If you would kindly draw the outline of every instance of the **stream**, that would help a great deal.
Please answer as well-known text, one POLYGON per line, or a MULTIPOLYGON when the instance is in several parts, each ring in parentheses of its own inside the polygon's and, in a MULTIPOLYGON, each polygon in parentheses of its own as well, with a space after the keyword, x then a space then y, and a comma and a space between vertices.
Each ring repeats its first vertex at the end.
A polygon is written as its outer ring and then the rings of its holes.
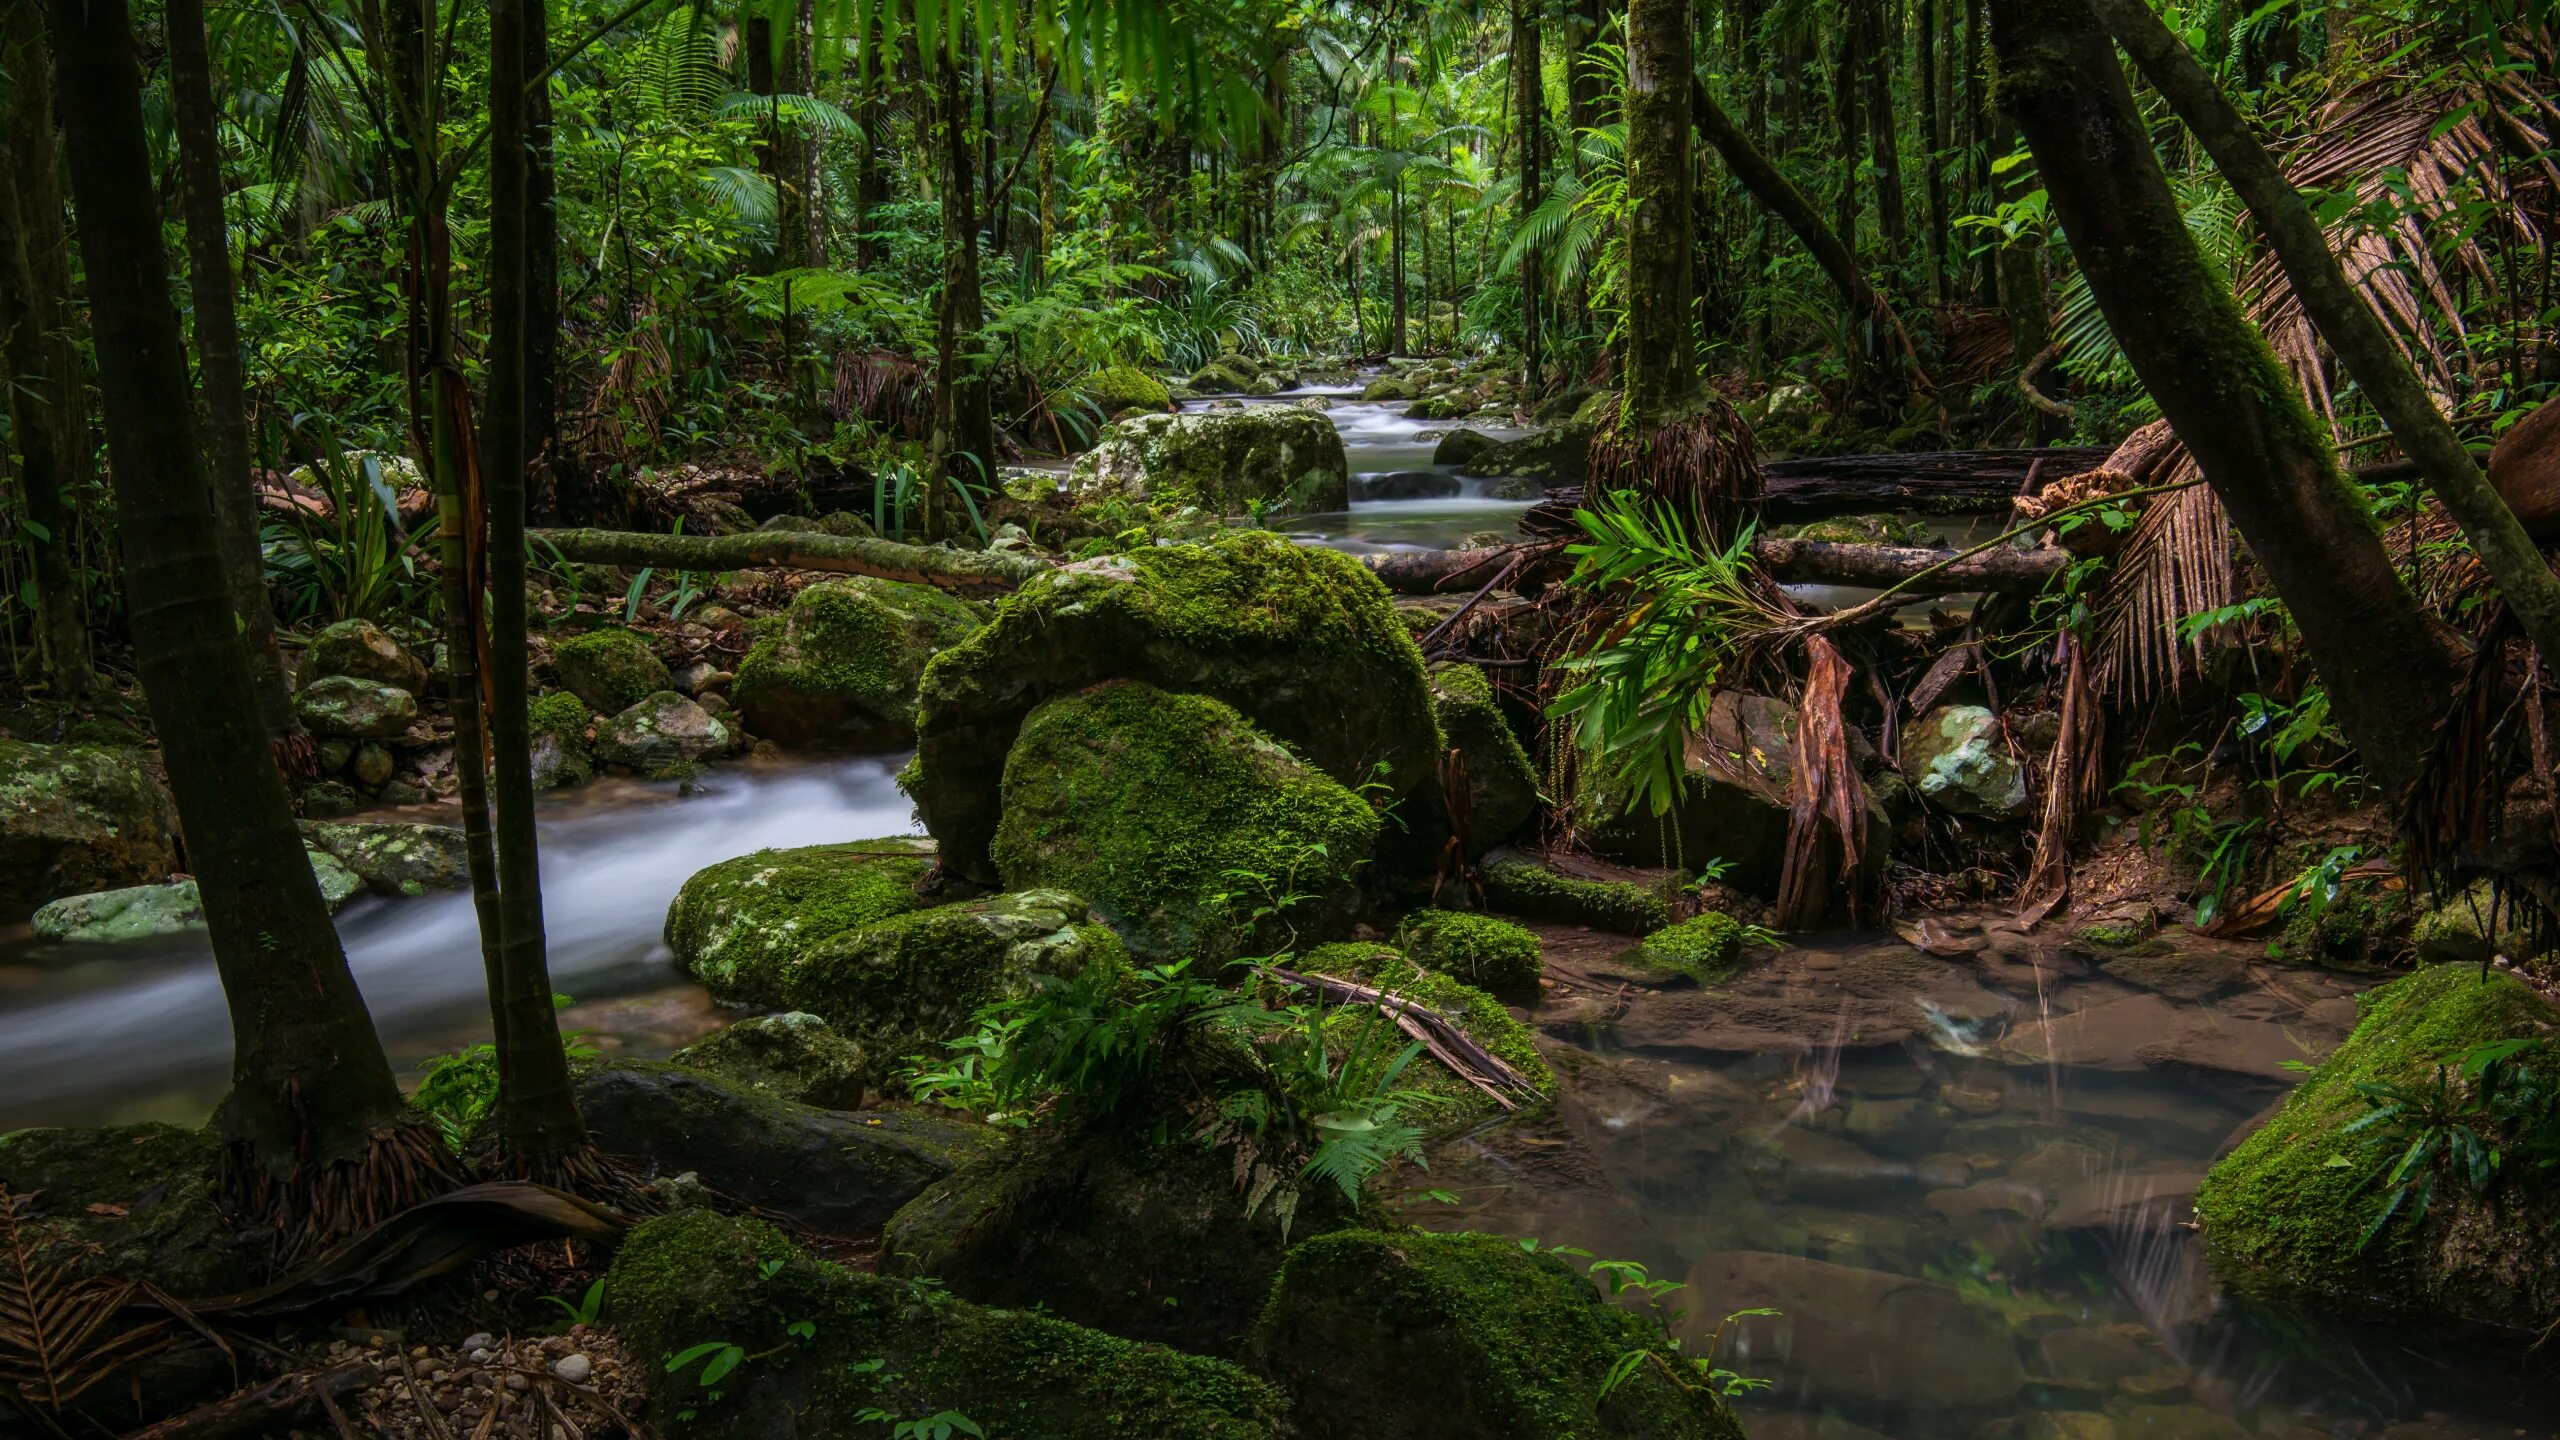
MULTIPOLYGON (((1687 1282, 1663 1300, 1692 1349, 1769 1386, 1739 1398, 1754 1440, 2347 1440, 2553 1440, 2560 1396, 2521 1379, 2514 1361, 2254 1308, 2220 1296, 2183 1221, 2194 1179, 2292 1080, 2284 1065, 2335 1041, 2353 1021, 2352 983, 2324 972, 2275 966, 2234 946, 2212 985, 2094 958, 1990 924, 1935 954, 1877 935, 1824 937, 1760 958, 1716 992, 1630 988, 1612 963, 1625 941, 1567 927, 1542 927, 1551 988, 1532 1018, 1570 1065, 1553 1115, 1452 1139, 1422 1181, 1454 1198, 1413 1207, 1420 1224, 1503 1233, 1643 1263, 1657 1279, 1687 1282), (1733 1321, 1718 1338, 1718 1317, 1761 1306, 1784 1314, 1733 1321)), ((910 832, 918 827, 891 778, 903 755, 723 767, 697 790, 614 780, 544 799, 540 820, 551 963, 569 1027, 606 1052, 660 1056, 729 1019, 676 971, 659 932, 674 891, 700 867, 753 850, 910 832)), ((229 1033, 221 994, 202 941, 131 947, 38 946, 23 925, 0 932, 0 1128, 153 1119, 199 1124, 226 1082, 229 1033)), ((467 896, 357 900, 339 918, 354 969, 397 1066, 412 1079, 420 1058, 486 1037, 483 975, 467 896)), ((1349 513, 1294 522, 1314 542, 1358 552, 1448 546, 1470 531, 1509 528, 1525 505, 1465 497, 1355 502, 1349 513)), ((1387 404, 1335 402, 1357 476, 1429 468, 1431 441, 1387 404)))

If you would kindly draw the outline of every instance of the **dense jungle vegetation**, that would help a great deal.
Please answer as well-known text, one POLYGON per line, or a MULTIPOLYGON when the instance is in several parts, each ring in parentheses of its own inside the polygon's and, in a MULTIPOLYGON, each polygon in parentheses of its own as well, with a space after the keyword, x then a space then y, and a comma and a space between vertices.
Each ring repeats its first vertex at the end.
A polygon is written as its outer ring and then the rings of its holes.
POLYGON ((1388 0, 0 0, 0 1436, 1701 1437, 2469 1439, 2560 1434, 2560 803, 2545 657, 2560 656, 2560 322, 2560 18, 2546 0, 1388 0))

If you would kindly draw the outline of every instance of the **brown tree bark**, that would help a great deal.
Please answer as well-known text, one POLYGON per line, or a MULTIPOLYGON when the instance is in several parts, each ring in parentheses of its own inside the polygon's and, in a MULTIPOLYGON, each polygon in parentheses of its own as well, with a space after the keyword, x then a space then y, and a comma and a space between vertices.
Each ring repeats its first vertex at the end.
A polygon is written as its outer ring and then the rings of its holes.
POLYGON ((930 60, 936 73, 934 116, 940 165, 943 279, 938 311, 936 409, 929 481, 924 498, 923 533, 928 543, 944 539, 959 510, 950 487, 962 483, 990 483, 996 458, 989 380, 980 369, 977 336, 982 316, 969 103, 958 64, 946 51, 930 60))
POLYGON ((1626 346, 1622 384, 1625 429, 1636 434, 1687 416, 1702 390, 1694 357, 1691 310, 1694 248, 1691 148, 1693 73, 1688 7, 1680 0, 1629 0, 1625 100, 1627 193, 1626 346))
POLYGON ((2452 642, 2399 581, 2358 496, 2336 466, 2330 445, 2222 277, 2196 245, 2159 165, 2109 36, 2083 0, 1990 0, 2001 104, 2026 135, 2077 260, 2133 368, 2192 455, 2294 618, 2342 727, 2385 790, 2398 791, 2417 773, 2438 713, 2458 677, 2452 642))
POLYGON ((1855 0, 1855 23, 1862 32, 1864 107, 1869 134, 1869 158, 1877 173, 1876 189, 1879 230, 1888 249, 1898 252, 1909 236, 1898 140, 1897 116, 1891 84, 1898 48, 1882 0, 1855 0))
MULTIPOLYGON (((1541 24, 1534 0, 1513 0, 1511 15, 1511 59, 1515 124, 1521 177, 1516 211, 1524 222, 1543 203, 1545 167, 1545 101, 1541 24)), ((1523 259, 1520 279, 1525 381, 1533 391, 1543 384, 1542 308, 1545 300, 1543 269, 1538 248, 1533 246, 1523 259)))

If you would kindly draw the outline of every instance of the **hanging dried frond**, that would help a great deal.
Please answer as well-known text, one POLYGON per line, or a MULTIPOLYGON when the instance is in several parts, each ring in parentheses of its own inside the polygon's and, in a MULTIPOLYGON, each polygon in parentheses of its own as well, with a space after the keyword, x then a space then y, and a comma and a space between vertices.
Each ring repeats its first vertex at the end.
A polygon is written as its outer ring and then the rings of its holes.
POLYGON ((864 419, 881 428, 917 441, 927 438, 932 430, 933 381, 913 358, 883 349, 840 351, 835 360, 828 402, 829 413, 837 420, 864 419))
POLYGON ((1864 783, 1848 750, 1846 720, 1841 712, 1851 668, 1827 638, 1813 634, 1805 639, 1809 671, 1798 706, 1789 829, 1777 900, 1777 924, 1784 929, 1810 929, 1821 924, 1835 889, 1842 895, 1850 924, 1862 923, 1871 877, 1860 873, 1867 843, 1868 798, 1864 783))
MULTIPOLYGON (((2194 485, 2154 498, 2137 521, 2117 555, 2096 615, 2097 687, 2111 698, 2129 702, 2177 688, 2191 652, 2200 652, 2203 636, 2182 643, 2177 630, 2181 619, 2230 606, 2236 592, 2229 521, 2210 487, 2194 485)), ((2196 468, 2182 447, 2162 448, 2155 463, 2165 461, 2154 484, 2195 478, 2196 468)))
POLYGON ((135 1284, 82 1273, 72 1246, 36 1217, 31 1196, 19 1196, 0 1185, 0 1383, 20 1404, 42 1412, 60 1413, 101 1382, 172 1343, 176 1334, 164 1321, 122 1322, 119 1315, 140 1290, 135 1284))
POLYGON ((2067 896, 2069 888, 2067 857, 2080 816, 2104 799, 2103 744, 2104 715, 2089 681, 2085 648, 2066 630, 2057 644, 2063 677, 2059 735, 2046 764, 2046 795, 2033 858, 2021 890, 2020 920, 2031 928, 2067 896))

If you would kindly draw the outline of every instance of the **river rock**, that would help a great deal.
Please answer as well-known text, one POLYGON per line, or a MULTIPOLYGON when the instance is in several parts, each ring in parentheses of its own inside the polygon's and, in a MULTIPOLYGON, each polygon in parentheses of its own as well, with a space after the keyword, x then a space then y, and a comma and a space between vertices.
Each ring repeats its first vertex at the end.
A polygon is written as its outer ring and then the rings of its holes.
POLYGON ((1472 664, 1452 661, 1432 665, 1429 675, 1435 713, 1446 745, 1459 751, 1467 783, 1465 848, 1470 859, 1503 843, 1530 821, 1539 803, 1538 775, 1500 707, 1482 670, 1472 664))
POLYGON ((1633 935, 1647 934, 1671 924, 1670 904, 1660 889, 1634 877, 1642 872, 1616 869, 1580 856, 1565 861, 1591 873, 1568 873, 1546 857, 1524 850, 1506 849, 1487 853, 1479 869, 1488 904, 1506 913, 1532 919, 1633 935))
POLYGON ((685 971, 725 1003, 779 1004, 786 975, 812 946, 856 927, 924 908, 915 888, 932 864, 934 844, 918 837, 897 836, 832 845, 764 850, 716 863, 689 878, 669 908, 663 937, 685 971))
POLYGON ((1119 681, 1050 701, 1028 716, 1005 767, 1002 819, 991 848, 998 874, 1009 889, 1064 889, 1083 897, 1144 957, 1169 960, 1190 955, 1208 963, 1288 943, 1292 933, 1315 939, 1346 932, 1359 897, 1357 877, 1378 838, 1379 818, 1364 800, 1258 732, 1229 706, 1204 696, 1171 694, 1137 681, 1119 681), (1257 920, 1252 913, 1286 896, 1305 897, 1257 920))
POLYGON ((1514 440, 1492 442, 1463 464, 1466 474, 1484 477, 1510 476, 1525 479, 1544 489, 1580 485, 1587 475, 1593 430, 1587 422, 1568 421, 1514 440))
POLYGON ((1357 498, 1370 501, 1418 500, 1455 498, 1461 492, 1461 483, 1453 473, 1425 471, 1401 471, 1363 478, 1356 483, 1357 498))
POLYGON ((999 1144, 1000 1132, 953 1115, 903 1108, 844 1112, 793 1103, 732 1080, 671 1064, 615 1060, 583 1064, 574 1079, 579 1110, 601 1149, 638 1162, 643 1174, 666 1175, 695 1172, 707 1186, 822 1233, 853 1236, 873 1234, 908 1200, 999 1144))
POLYGON ((374 892, 394 896, 416 896, 432 892, 467 889, 470 882, 465 834, 457 827, 411 822, 305 822, 301 828, 306 841, 333 856, 374 892))
POLYGON ((1172 403, 1168 390, 1162 381, 1135 366, 1122 364, 1106 367, 1087 376, 1077 388, 1105 417, 1115 417, 1133 410, 1157 412, 1169 410, 1172 403))
POLYGON ((1193 392, 1206 395, 1266 395, 1275 393, 1282 387, 1274 382, 1266 381, 1252 360, 1240 354, 1227 354, 1212 359, 1190 375, 1184 383, 1193 392))
POLYGON ((864 577, 846 577, 813 584, 796 596, 779 629, 759 639, 741 664, 730 696, 752 733, 783 745, 879 748, 908 744, 913 738, 917 687, 928 660, 974 632, 987 616, 982 608, 929 587, 864 577))
POLYGON ((1116 678, 1217 699, 1342 787, 1365 789, 1373 809, 1392 808, 1429 782, 1442 747, 1421 656, 1376 577, 1348 557, 1248 531, 1203 545, 1160 546, 1065 566, 1034 578, 1000 604, 992 623, 927 667, 921 691, 918 754, 904 781, 949 870, 975 884, 999 883, 989 849, 999 824, 1007 759, 1026 717, 1043 702, 1116 678))
POLYGON ((146 769, 140 752, 100 746, 45 746, 0 739, 0 922, 22 918, 43 902, 57 897, 162 879, 176 867, 176 817, 173 801, 146 769))
POLYGON ((847 929, 811 945, 784 977, 783 1000, 794 1008, 817 1014, 864 1050, 876 1085, 885 1072, 911 1056, 942 1057, 942 1041, 969 1031, 980 1007, 1028 990, 1039 976, 1071 978, 1092 965, 1125 966, 1127 951, 1110 929, 1093 922, 1082 900, 1056 891, 1028 891, 904 914, 847 929))
POLYGON ((1897 1045, 1916 1036, 1959 1054, 1994 1039, 2019 1008, 2016 1000, 1981 987, 1967 970, 1902 947, 1879 946, 1840 955, 1838 966, 1797 984, 1767 963, 1751 963, 1712 990, 1676 989, 1634 995, 1610 1029, 1621 1044, 1659 1054, 1707 1058, 1814 1047, 1835 1047, 1850 1051, 1897 1045))
POLYGON ((1435 466, 1450 465, 1463 467, 1497 443, 1492 437, 1479 430, 1461 427, 1451 430, 1440 438, 1435 446, 1432 462, 1435 466))
POLYGON ((1368 401, 1410 402, 1419 397, 1421 382, 1414 375, 1403 373, 1391 373, 1372 380, 1361 392, 1360 399, 1368 401))
POLYGON ((1972 1305, 1953 1289, 1923 1280, 1785 1255, 1760 1252, 1727 1252, 1706 1257, 1688 1275, 1688 1324, 1694 1346, 1724 1317, 1745 1309, 1768 1308, 1781 1313, 1735 1320, 1726 1339, 1744 1372, 1774 1381, 1777 1395, 1800 1401, 1833 1400, 1857 1406, 1986 1411, 2009 1403, 2026 1380, 2014 1344, 1995 1316, 1972 1305))
POLYGON ((1943 809, 1996 820, 2022 820, 2031 810, 2024 769, 2002 746, 1999 719, 1983 706, 1943 705, 1930 710, 1903 738, 1902 764, 1924 798, 1943 809))
POLYGON ((417 703, 411 692, 375 681, 340 675, 323 676, 297 691, 294 697, 295 712, 306 728, 316 736, 362 739, 387 738, 403 734, 418 717, 417 703))
POLYGON ((553 647, 552 660, 560 685, 599 715, 617 715, 654 693, 669 689, 672 677, 646 637, 619 627, 602 627, 585 632, 553 647))
POLYGON ((864 1097, 865 1057, 859 1046, 841 1036, 817 1016, 795 1011, 738 1021, 671 1055, 671 1064, 709 1074, 733 1085, 794 1103, 832 1110, 858 1110, 864 1097))
POLYGON ((298 658, 295 671, 296 685, 306 687, 325 676, 349 676, 388 685, 415 695, 421 692, 427 681, 426 666, 373 623, 359 618, 338 621, 320 632, 298 658))
POLYGON ((67 1257, 86 1271, 123 1280, 149 1282, 177 1295, 196 1297, 236 1293, 254 1282, 255 1235, 245 1237, 223 1218, 213 1182, 222 1142, 213 1132, 151 1123, 95 1128, 31 1128, 0 1135, 0 1187, 26 1200, 35 1218, 59 1227, 73 1242, 98 1249, 67 1257))
POLYGON ((695 702, 671 690, 654 693, 612 718, 597 739, 596 752, 599 760, 625 766, 644 775, 660 776, 732 750, 736 733, 695 702))
POLYGON ((947 1411, 1004 1440, 1266 1440, 1306 1432, 1287 1425, 1289 1401, 1276 1387, 1224 1362, 1123 1339, 1041 1314, 984 1308, 935 1287, 817 1261, 771 1224, 695 1208, 642 1224, 618 1248, 605 1288, 606 1312, 635 1358, 648 1394, 648 1418, 660 1432, 693 1440, 874 1440, 888 1431, 865 1410, 930 1417, 947 1411), (706 1352, 731 1345, 754 1358, 708 1402, 693 1367, 671 1369, 657 1357, 706 1352))
MULTIPOLYGON (((203 930, 205 922, 197 881, 191 880, 132 887, 56 899, 35 911, 30 924, 40 939, 63 942, 108 943, 164 938, 203 930)), ((306 849, 325 905, 333 914, 364 886, 352 871, 322 849, 306 849)))
POLYGON ((1283 405, 1249 407, 1230 412, 1174 415, 1149 414, 1112 423, 1094 448, 1074 460, 1066 484, 1079 505, 1117 496, 1170 509, 1196 505, 1212 515, 1235 515, 1259 507, 1270 513, 1314 513, 1348 509, 1348 462, 1339 431, 1327 416, 1283 405))

